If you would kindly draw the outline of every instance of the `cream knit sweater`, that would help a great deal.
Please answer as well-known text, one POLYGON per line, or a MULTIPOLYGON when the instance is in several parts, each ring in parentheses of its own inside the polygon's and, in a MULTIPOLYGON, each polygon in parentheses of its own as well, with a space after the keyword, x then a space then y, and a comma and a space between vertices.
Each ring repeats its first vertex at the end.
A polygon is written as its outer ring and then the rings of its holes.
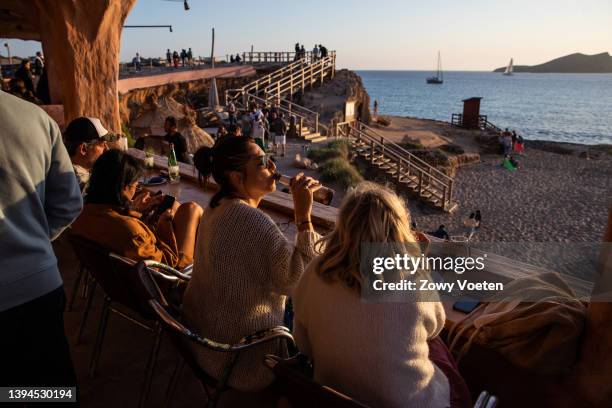
POLYGON ((448 379, 429 359, 427 340, 434 337, 442 330, 446 318, 441 302, 373 303, 364 303, 358 294, 339 282, 331 283, 324 282, 315 272, 316 259, 308 267, 297 286, 292 297, 294 306, 294 336, 301 352, 311 357, 314 363, 315 380, 324 385, 328 385, 369 406, 390 408, 395 407, 450 407, 450 395, 448 379))
MULTIPOLYGON (((224 200, 216 209, 206 209, 199 227, 195 254, 193 275, 184 295, 183 310, 185 319, 190 326, 202 336, 223 343, 237 343, 242 337, 260 330, 283 324, 285 302, 314 253, 314 243, 321 237, 315 232, 298 232, 296 245, 291 244, 268 215, 240 200, 224 200)), ((273 381, 272 372, 262 364, 264 355, 270 353, 283 355, 285 351, 284 342, 278 341, 241 353, 229 380, 229 385, 237 390, 250 391, 262 389, 273 381)), ((194 345, 199 364, 209 374, 219 379, 230 354, 210 351, 194 345)))

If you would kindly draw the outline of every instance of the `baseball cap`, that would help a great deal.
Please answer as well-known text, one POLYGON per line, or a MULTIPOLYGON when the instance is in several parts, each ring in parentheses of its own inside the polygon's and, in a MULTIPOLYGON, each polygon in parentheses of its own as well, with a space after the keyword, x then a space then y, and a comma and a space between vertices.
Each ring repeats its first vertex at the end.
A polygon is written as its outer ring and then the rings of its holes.
POLYGON ((104 128, 101 122, 98 118, 86 117, 80 117, 71 121, 68 125, 64 133, 65 139, 73 143, 87 143, 99 139, 105 141, 111 140, 111 136, 106 128, 104 128))

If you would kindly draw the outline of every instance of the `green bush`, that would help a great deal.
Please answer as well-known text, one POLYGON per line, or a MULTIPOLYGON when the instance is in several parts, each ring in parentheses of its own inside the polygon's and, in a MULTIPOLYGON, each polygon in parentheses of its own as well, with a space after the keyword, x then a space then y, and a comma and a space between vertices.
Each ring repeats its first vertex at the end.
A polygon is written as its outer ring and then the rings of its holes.
POLYGON ((336 140, 331 142, 324 147, 315 149, 310 149, 307 154, 308 158, 318 163, 322 163, 327 160, 340 157, 344 159, 348 159, 349 155, 350 149, 348 142, 341 140, 336 140))
POLYGON ((324 182, 337 182, 345 188, 352 187, 361 182, 363 178, 357 169, 345 158, 340 157, 336 157, 331 159, 326 160, 319 169, 321 173, 321 177, 324 182))

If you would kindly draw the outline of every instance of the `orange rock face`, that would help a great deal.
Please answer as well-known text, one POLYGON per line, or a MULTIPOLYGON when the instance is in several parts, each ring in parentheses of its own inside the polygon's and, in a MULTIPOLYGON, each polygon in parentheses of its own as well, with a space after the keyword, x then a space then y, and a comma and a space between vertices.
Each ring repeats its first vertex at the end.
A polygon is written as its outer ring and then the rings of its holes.
POLYGON ((124 21, 136 0, 55 0, 51 2, 44 0, 20 0, 16 2, 9 0, 8 5, 28 21, 27 29, 22 32, 14 31, 10 33, 13 37, 28 39, 41 39, 48 69, 50 88, 52 103, 63 103, 66 123, 79 116, 92 116, 99 117, 108 129, 117 132, 121 131, 117 93, 117 87, 119 64, 120 38, 124 21))

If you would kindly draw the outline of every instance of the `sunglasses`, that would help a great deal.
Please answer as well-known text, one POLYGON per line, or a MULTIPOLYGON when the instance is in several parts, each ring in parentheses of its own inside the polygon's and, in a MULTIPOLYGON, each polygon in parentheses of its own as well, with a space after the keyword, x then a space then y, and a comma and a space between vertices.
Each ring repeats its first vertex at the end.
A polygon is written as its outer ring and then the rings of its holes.
POLYGON ((274 162, 274 157, 268 154, 264 154, 260 156, 253 156, 253 159, 256 159, 258 163, 259 164, 260 164, 264 167, 268 167, 270 161, 274 162))

